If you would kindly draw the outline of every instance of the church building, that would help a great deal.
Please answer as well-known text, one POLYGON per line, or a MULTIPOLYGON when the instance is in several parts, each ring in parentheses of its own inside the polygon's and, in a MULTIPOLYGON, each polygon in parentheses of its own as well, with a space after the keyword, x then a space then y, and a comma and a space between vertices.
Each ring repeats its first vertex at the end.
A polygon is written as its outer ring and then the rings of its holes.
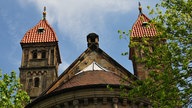
MULTIPOLYGON (((131 73, 101 49, 99 45, 99 36, 95 33, 91 33, 87 35, 87 49, 58 77, 58 68, 61 63, 60 52, 58 44, 58 40, 53 28, 49 24, 46 18, 46 8, 44 8, 43 19, 39 21, 39 23, 32 28, 26 32, 20 43, 22 48, 22 57, 20 69, 20 80, 23 85, 23 89, 27 92, 30 97, 32 101, 25 108, 142 108, 140 107, 150 108, 149 102, 145 100, 139 100, 136 102, 131 102, 128 98, 120 96, 121 90, 120 91, 121 85, 125 86, 128 89, 132 89, 128 87, 133 81, 145 79, 147 76, 147 70, 142 69, 143 65, 136 62, 132 57, 136 55, 140 55, 136 48, 131 48, 129 57, 133 62, 134 70, 134 74, 131 73), (109 87, 114 88, 111 91, 109 87)), ((147 28, 145 25, 150 20, 147 16, 143 14, 141 6, 139 6, 139 14, 138 18, 132 28, 131 39, 132 37, 133 41, 146 36, 147 32, 147 36, 155 37, 156 31, 154 27, 147 28)))

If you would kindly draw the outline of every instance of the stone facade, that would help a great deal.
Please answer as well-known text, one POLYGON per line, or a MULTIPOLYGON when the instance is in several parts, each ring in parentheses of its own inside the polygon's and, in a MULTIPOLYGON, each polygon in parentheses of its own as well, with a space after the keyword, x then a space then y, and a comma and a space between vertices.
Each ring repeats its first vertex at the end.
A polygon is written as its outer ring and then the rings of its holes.
MULTIPOLYGON (((129 88, 129 84, 137 78, 119 64, 98 47, 99 45, 97 41, 91 41, 93 42, 88 41, 88 48, 63 72, 55 82, 38 97, 31 103, 26 106, 26 108, 125 108, 129 107, 134 108, 138 108, 142 107, 146 108, 150 108, 149 103, 143 100, 139 100, 136 102, 132 102, 127 98, 122 98, 120 95, 120 85, 124 85, 129 88), (91 69, 87 69, 93 61, 97 63, 101 70, 95 70, 96 68, 91 69), (108 85, 114 89, 112 91, 107 87, 108 85), (120 82, 123 80, 124 79, 124 82, 120 82)), ((91 34, 93 40, 99 40, 96 34, 91 34)), ((87 38, 89 39, 90 33, 87 38)))
POLYGON ((35 101, 38 101, 35 105, 27 107, 38 108, 143 108, 150 108, 150 107, 147 103, 143 101, 133 102, 130 101, 126 98, 122 98, 119 96, 120 92, 119 89, 114 89, 114 91, 110 91, 110 90, 105 88, 105 86, 101 87, 97 86, 93 88, 94 87, 86 87, 86 85, 83 89, 81 88, 71 89, 67 89, 61 93, 55 94, 51 96, 51 94, 46 97, 46 99, 41 98, 41 99, 35 101))
POLYGON ((20 69, 20 81, 22 85, 23 83, 23 90, 27 91, 27 92, 32 100, 33 99, 37 97, 53 83, 58 77, 58 67, 61 62, 59 49, 58 42, 56 34, 52 28, 48 23, 46 19, 46 11, 45 13, 46 8, 44 8, 43 17, 43 19, 39 21, 39 23, 32 28, 26 32, 20 43, 22 48, 22 57, 20 69))
POLYGON ((22 54, 22 60, 20 70, 20 80, 22 85, 23 83, 23 89, 26 90, 29 95, 32 99, 36 97, 49 86, 57 79, 58 75, 58 66, 59 64, 57 56, 56 56, 58 52, 57 43, 35 43, 33 44, 21 44, 23 53, 22 54))

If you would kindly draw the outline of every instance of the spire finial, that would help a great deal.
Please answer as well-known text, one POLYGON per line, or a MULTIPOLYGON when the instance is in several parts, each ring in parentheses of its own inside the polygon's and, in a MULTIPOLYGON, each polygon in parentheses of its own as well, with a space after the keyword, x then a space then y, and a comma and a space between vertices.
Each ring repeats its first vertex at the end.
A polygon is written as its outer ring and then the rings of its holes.
POLYGON ((46 7, 44 6, 43 16, 43 20, 47 19, 46 18, 46 7))
POLYGON ((140 1, 139 3, 139 11, 141 15, 142 13, 142 7, 140 1))

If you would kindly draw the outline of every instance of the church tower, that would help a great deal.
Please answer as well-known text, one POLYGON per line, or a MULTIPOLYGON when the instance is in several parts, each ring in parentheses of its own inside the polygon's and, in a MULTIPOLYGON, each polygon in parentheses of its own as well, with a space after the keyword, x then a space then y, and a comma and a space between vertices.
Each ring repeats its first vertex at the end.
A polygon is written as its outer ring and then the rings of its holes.
MULTIPOLYGON (((142 42, 143 37, 144 38, 148 38, 149 42, 149 43, 153 41, 154 38, 157 34, 156 27, 155 29, 154 25, 150 24, 150 19, 144 14, 143 14, 141 5, 139 2, 139 14, 138 18, 132 27, 131 33, 130 36, 130 43, 133 42, 137 42, 139 46, 140 45, 144 44, 142 42)), ((140 60, 145 57, 145 52, 137 47, 130 47, 129 55, 129 59, 132 60, 133 65, 134 73, 138 78, 142 80, 146 78, 147 78, 149 70, 145 68, 145 64, 139 62, 135 59, 140 59, 140 60)), ((151 48, 153 47, 149 45, 148 47, 152 47, 151 48)))
POLYGON ((28 31, 26 33, 22 39, 20 43, 22 48, 22 57, 20 69, 20 81, 23 85, 23 89, 27 92, 31 99, 33 99, 40 95, 40 94, 58 78, 58 67, 61 62, 60 54, 58 44, 58 40, 56 34, 52 28, 48 23, 46 19, 46 7, 44 7, 43 18, 43 19, 39 21, 40 22, 28 31))

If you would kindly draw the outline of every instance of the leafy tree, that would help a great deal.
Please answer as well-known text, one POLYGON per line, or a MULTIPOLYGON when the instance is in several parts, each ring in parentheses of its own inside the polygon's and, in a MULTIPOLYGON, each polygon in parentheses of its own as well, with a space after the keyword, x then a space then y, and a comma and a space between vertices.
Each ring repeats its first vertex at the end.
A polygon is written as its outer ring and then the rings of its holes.
POLYGON ((0 108, 21 108, 25 106, 29 101, 29 97, 26 92, 21 89, 21 85, 19 79, 17 79, 16 74, 15 72, 11 72, 11 74, 10 75, 6 74, 2 75, 2 73, 0 70, 0 108))
MULTIPOLYGON (((136 47, 143 51, 146 55, 141 59, 135 56, 135 60, 139 63, 144 64, 146 69, 149 71, 149 76, 144 80, 137 80, 131 85, 132 89, 127 91, 126 92, 124 88, 122 95, 130 98, 131 100, 136 101, 139 99, 147 99, 150 103, 152 107, 157 108, 169 108, 182 107, 180 106, 187 107, 191 107, 192 101, 192 10, 191 12, 192 6, 192 0, 161 0, 161 2, 156 5, 155 9, 150 9, 150 14, 154 16, 150 23, 151 24, 155 25, 158 32, 157 36, 154 38, 142 38, 139 43, 131 40, 130 47, 136 47)), ((130 34, 125 32, 119 31, 120 37, 125 36, 130 34)))

